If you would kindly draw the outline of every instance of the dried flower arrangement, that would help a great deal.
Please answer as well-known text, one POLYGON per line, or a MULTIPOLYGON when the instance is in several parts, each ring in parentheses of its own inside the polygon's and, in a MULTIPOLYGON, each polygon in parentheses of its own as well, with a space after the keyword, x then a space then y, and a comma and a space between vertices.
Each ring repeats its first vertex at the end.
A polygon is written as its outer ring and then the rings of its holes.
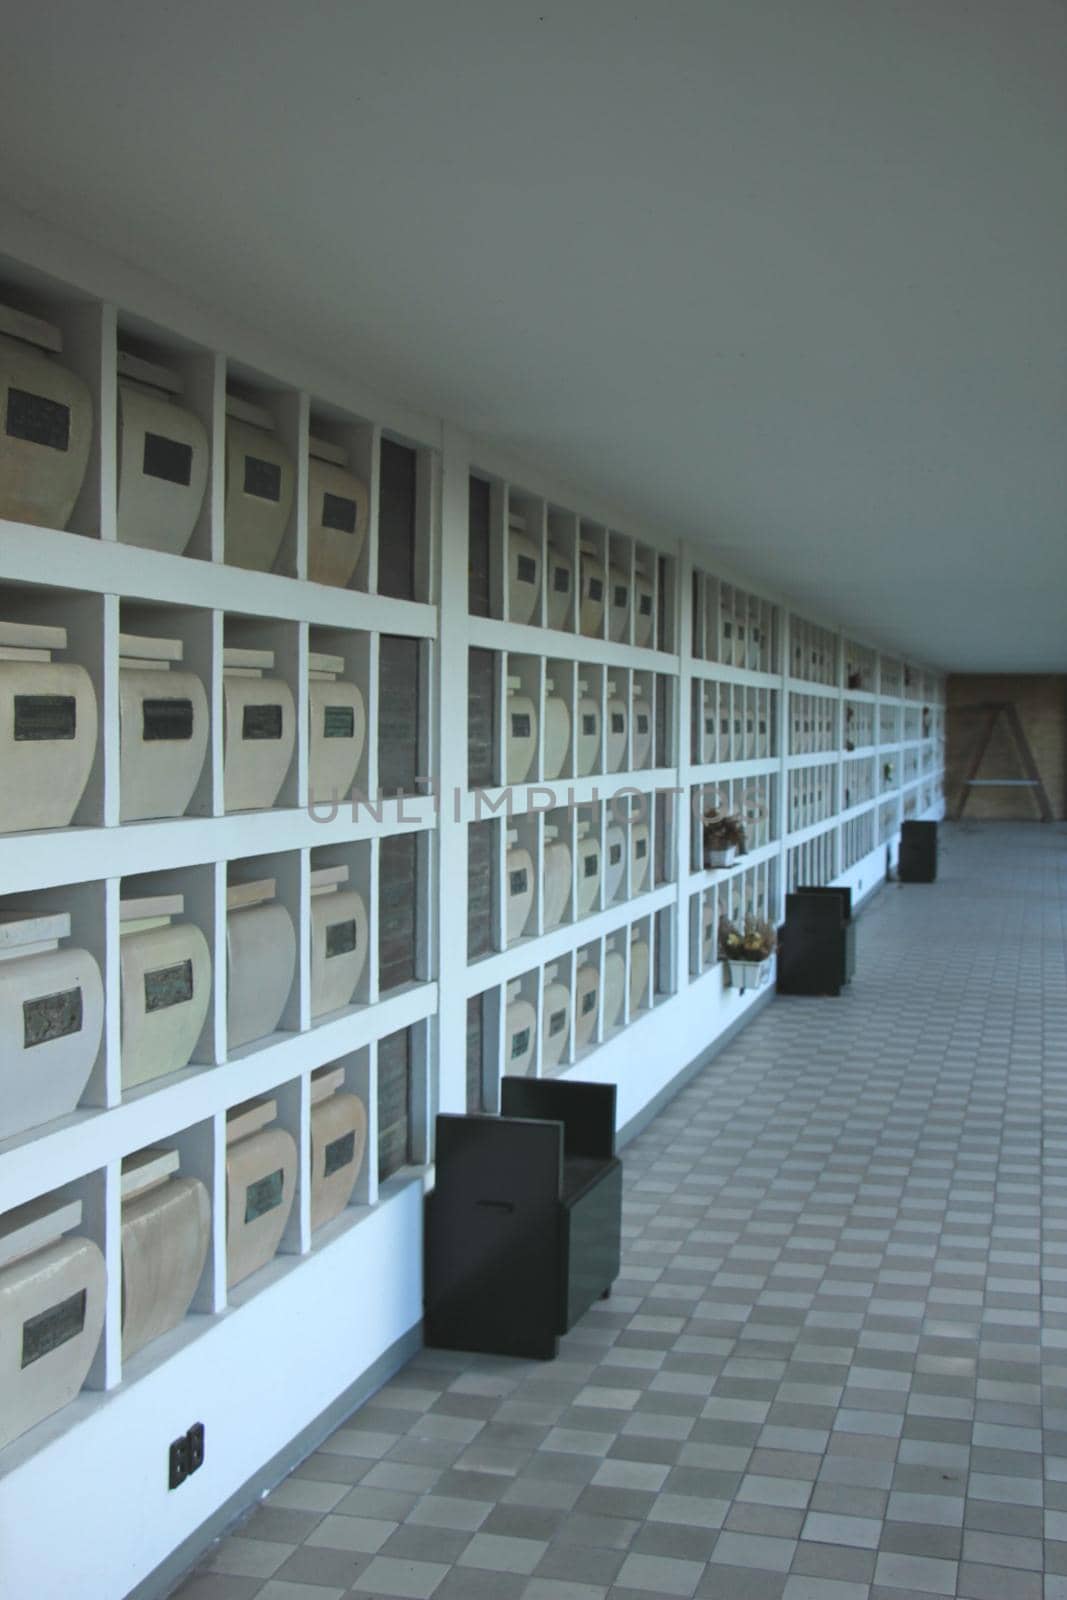
POLYGON ((702 817, 703 842, 705 853, 724 851, 732 848, 741 853, 746 853, 746 838, 744 825, 740 815, 721 813, 713 807, 702 817))
POLYGON ((724 959, 743 962, 759 962, 765 960, 775 951, 777 942, 776 931, 772 924, 768 921, 747 915, 741 928, 725 917, 720 920, 718 933, 719 955, 724 959))

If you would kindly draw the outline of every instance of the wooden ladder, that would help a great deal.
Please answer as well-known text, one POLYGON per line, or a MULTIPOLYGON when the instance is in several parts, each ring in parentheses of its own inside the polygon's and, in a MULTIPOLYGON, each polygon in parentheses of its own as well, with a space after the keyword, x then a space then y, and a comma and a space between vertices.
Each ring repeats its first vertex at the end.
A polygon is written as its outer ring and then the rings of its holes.
POLYGON ((974 705, 954 708, 956 712, 983 712, 986 719, 971 765, 958 793, 955 805, 950 813, 952 820, 960 820, 972 789, 976 787, 1026 787, 1034 790, 1043 823, 1054 820, 1048 797, 1014 702, 985 702, 974 705), (977 775, 988 750, 1000 716, 1006 717, 1008 730, 1015 745, 1025 778, 979 779, 977 775))

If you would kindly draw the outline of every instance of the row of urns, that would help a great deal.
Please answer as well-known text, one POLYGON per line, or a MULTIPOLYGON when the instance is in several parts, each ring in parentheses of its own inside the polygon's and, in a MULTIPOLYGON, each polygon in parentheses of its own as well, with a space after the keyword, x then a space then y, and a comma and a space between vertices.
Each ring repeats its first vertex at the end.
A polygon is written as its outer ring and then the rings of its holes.
MULTIPOLYGON (((82 1222, 82 1202, 45 1198, 28 1204, 0 1219, 0 1352, 0 1448, 70 1402, 81 1389, 97 1351, 104 1323, 107 1275, 104 1254, 92 1239, 70 1232, 82 1222)), ((121 1184, 121 1336, 124 1361, 179 1324, 188 1312, 201 1280, 211 1236, 211 1200, 206 1186, 197 1178, 179 1175, 179 1152, 153 1146, 123 1160, 121 1184)), ((226 1185, 227 1284, 231 1289, 272 1260, 287 1226, 296 1191, 298 1159, 296 1142, 288 1131, 275 1125, 276 1101, 260 1099, 232 1109, 227 1118, 226 1185)), ((310 1225, 314 1231, 338 1215, 350 1200, 365 1157, 368 1114, 361 1098, 342 1090, 343 1069, 325 1069, 312 1079, 310 1130, 310 1225)))
MULTIPOLYGON (((51 650, 6 646, 0 660, 0 833, 69 826, 84 792, 96 753, 98 714, 96 694, 87 670, 76 663, 50 660, 51 650)), ((120 642, 119 703, 120 820, 126 822, 184 815, 199 781, 208 750, 209 702, 202 681, 194 672, 171 669, 181 656, 181 642, 122 636, 120 642)), ((290 766, 296 735, 295 704, 289 684, 270 673, 274 652, 225 649, 223 677, 223 792, 226 812, 272 807, 290 766), (242 664, 251 657, 261 665, 242 664)), ((367 717, 361 688, 341 678, 342 658, 312 654, 308 701, 310 794, 313 801, 339 801, 350 793, 363 754, 367 717)), ((6 635, 51 635, 66 642, 64 629, 33 629, 0 622, 0 645, 6 635)))
MULTIPOLYGON (((576 917, 582 918, 598 908, 602 878, 606 905, 614 903, 624 887, 629 839, 630 897, 643 893, 648 884, 650 861, 650 829, 648 823, 637 819, 625 826, 614 821, 607 826, 603 846, 588 822, 579 822, 577 844, 576 917)), ((534 902, 535 873, 533 853, 519 842, 517 830, 509 830, 505 868, 506 912, 506 939, 509 944, 523 937, 529 928, 534 902)), ((542 894, 544 931, 557 927, 563 920, 572 891, 572 857, 570 845, 559 837, 559 829, 550 823, 544 829, 543 878, 542 894)))
MULTIPOLYGON (((633 689, 632 709, 616 691, 615 682, 608 681, 604 749, 605 770, 611 774, 627 767, 628 739, 632 712, 633 734, 632 769, 637 770, 647 767, 652 744, 652 715, 648 698, 636 683, 633 689)), ((527 781, 537 753, 538 713, 534 698, 522 692, 521 678, 509 676, 507 684, 507 734, 505 781, 512 785, 527 781)), ((571 714, 567 701, 555 693, 554 680, 547 679, 544 707, 543 779, 550 782, 562 776, 571 744, 571 714)), ((600 701, 588 693, 588 681, 579 678, 574 762, 577 777, 590 776, 598 770, 601 754, 602 715, 600 701)))
MULTIPOLYGON (((595 962, 581 962, 576 969, 574 989, 574 1046, 576 1054, 593 1043, 601 1008, 605 1033, 617 1027, 622 1019, 626 980, 624 954, 611 948, 604 954, 603 973, 595 962)), ((570 987, 561 979, 559 964, 546 967, 540 1019, 542 1073, 551 1072, 562 1063, 570 1034, 572 999, 570 987)), ((514 980, 507 988, 504 1035, 504 1073, 526 1077, 534 1065, 538 1025, 537 1011, 533 1002, 522 994, 522 980, 514 980)), ((631 930, 629 992, 629 1010, 632 1017, 646 1000, 649 976, 649 944, 636 927, 631 930)))
MULTIPOLYGON (((579 633, 589 637, 603 638, 606 611, 608 639, 628 643, 631 609, 633 613, 633 643, 646 648, 652 643, 654 615, 654 591, 651 579, 642 568, 636 567, 632 578, 628 569, 612 564, 605 566, 592 542, 583 540, 579 547, 577 596, 579 633)), ((527 535, 525 518, 513 512, 509 517, 508 540, 508 621, 529 625, 538 609, 543 565, 546 569, 545 610, 547 627, 565 629, 574 599, 574 560, 568 552, 549 542, 544 561, 540 543, 527 535)))
MULTIPOLYGON (((104 996, 99 966, 89 951, 62 942, 70 917, 48 920, 62 924, 42 929, 40 916, 0 923, 0 1140, 66 1115, 78 1105, 98 1055, 104 1020, 104 996)), ((212 958, 205 935, 195 923, 175 918, 183 909, 182 896, 123 902, 120 927, 121 1081, 125 1091, 188 1066, 204 1028, 212 989, 212 958)), ((233 888, 227 919, 227 1053, 273 1034, 281 1019, 296 970, 297 937, 288 909, 275 899, 273 880, 233 888)), ((325 869, 326 885, 313 884, 310 906, 310 1012, 315 1020, 349 1006, 363 974, 369 947, 368 917, 362 895, 337 880, 343 869, 325 869)))
MULTIPOLYGON (((7 423, 0 437, 0 518, 58 529, 67 528, 87 474, 93 430, 93 402, 83 379, 29 341, 0 335, 0 407, 7 423)), ((118 394, 118 536, 121 541, 172 554, 184 553, 200 517, 208 480, 209 442, 203 421, 173 397, 183 388, 176 374, 120 354, 118 394)), ((260 572, 273 569, 290 519, 296 479, 292 458, 275 433, 268 412, 231 398, 226 423, 225 562, 260 572)), ((357 568, 368 528, 369 500, 366 484, 348 469, 346 451, 312 439, 308 483, 308 578, 319 583, 346 586, 357 568)))

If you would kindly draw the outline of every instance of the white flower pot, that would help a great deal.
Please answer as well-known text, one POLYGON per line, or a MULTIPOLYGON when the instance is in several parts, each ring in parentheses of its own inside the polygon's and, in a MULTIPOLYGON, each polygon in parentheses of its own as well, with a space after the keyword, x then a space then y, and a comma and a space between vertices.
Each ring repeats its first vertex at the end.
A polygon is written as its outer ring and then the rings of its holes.
POLYGON ((731 957, 727 959, 730 986, 740 990, 759 989, 770 981, 774 960, 773 954, 759 961, 738 960, 731 957))
POLYGON ((737 847, 732 845, 722 849, 705 849, 705 868, 725 868, 730 866, 736 861, 738 853, 737 847))

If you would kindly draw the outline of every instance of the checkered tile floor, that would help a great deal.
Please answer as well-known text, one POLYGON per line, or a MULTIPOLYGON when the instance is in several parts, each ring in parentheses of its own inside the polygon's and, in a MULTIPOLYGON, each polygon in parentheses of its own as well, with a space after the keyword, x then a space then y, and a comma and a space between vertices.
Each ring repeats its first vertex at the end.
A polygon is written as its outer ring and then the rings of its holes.
POLYGON ((179 1600, 422 1600, 638 1600, 678 1595, 743 1600, 879 1600, 958 1595, 975 1600, 1067 1600, 1067 829, 987 824, 943 829, 941 875, 936 886, 888 886, 860 921, 858 977, 841 1000, 779 999, 626 1150, 624 1270, 611 1299, 587 1314, 551 1365, 424 1351, 207 1556, 179 1600))

